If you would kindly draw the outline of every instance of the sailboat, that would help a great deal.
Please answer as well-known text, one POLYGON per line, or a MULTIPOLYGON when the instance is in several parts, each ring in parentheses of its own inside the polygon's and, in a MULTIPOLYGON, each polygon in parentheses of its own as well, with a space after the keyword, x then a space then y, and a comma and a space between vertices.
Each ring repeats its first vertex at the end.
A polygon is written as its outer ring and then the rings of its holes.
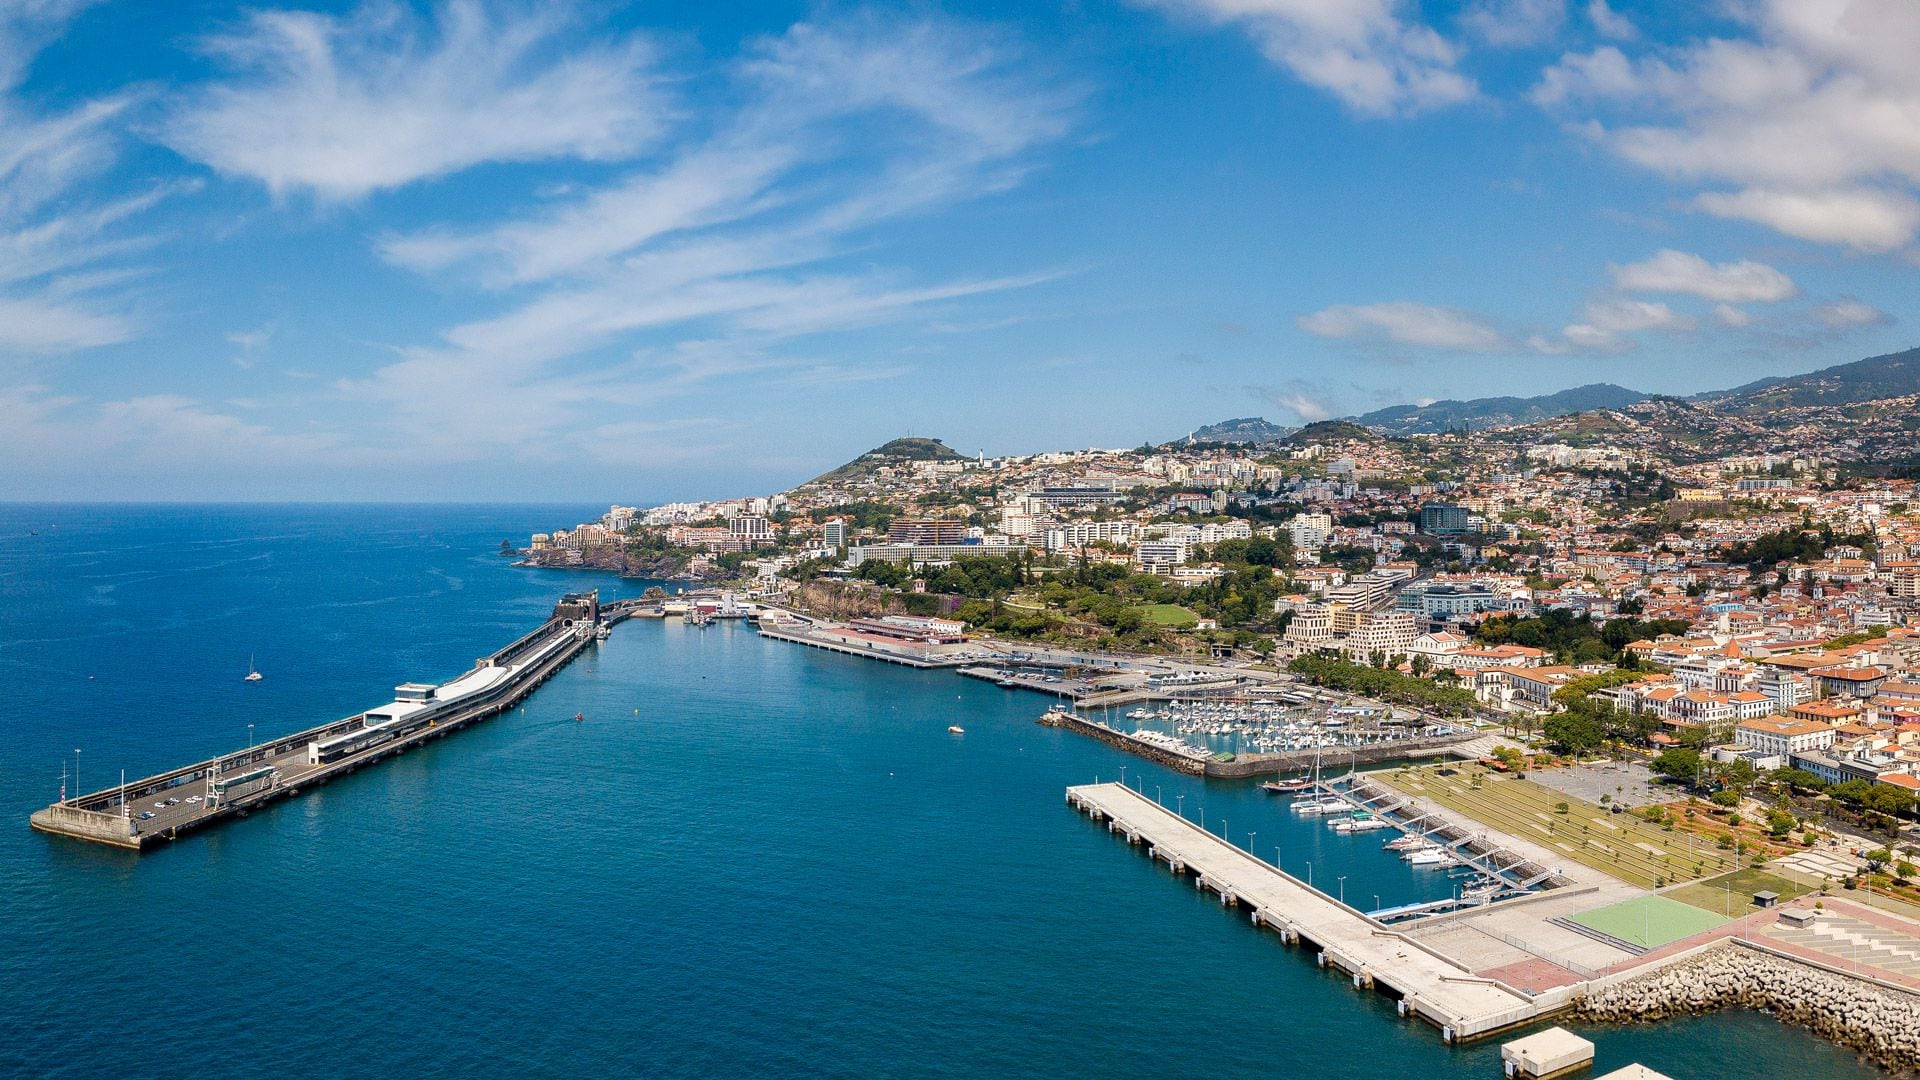
POLYGON ((254 682, 260 681, 264 678, 255 666, 254 656, 250 653, 249 666, 249 671, 243 681, 254 682))

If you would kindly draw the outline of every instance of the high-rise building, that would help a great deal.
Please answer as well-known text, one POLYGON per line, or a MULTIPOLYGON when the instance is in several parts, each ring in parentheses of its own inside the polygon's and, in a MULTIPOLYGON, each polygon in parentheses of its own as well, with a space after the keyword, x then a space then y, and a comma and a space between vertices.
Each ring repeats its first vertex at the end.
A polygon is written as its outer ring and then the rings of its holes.
POLYGON ((1468 510, 1462 506, 1439 503, 1428 503, 1421 508, 1419 515, 1419 527, 1421 532, 1437 535, 1460 534, 1468 531, 1468 510))
POLYGON ((728 526, 732 536, 750 546, 772 541, 772 533, 768 519, 759 515, 744 514, 734 517, 728 526))
POLYGON ((842 518, 835 517, 828 520, 824 526, 824 545, 835 548, 846 546, 848 541, 847 534, 847 522, 842 518))
POLYGON ((889 526, 889 543, 898 544, 928 545, 937 544, 961 544, 967 540, 967 527, 964 521, 937 519, 897 519, 889 526))

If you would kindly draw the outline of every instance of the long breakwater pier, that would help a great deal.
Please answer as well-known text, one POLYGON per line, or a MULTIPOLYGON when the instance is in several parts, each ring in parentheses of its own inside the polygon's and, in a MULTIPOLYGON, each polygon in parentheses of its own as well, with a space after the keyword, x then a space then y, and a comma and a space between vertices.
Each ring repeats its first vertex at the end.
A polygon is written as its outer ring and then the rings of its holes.
POLYGON ((1447 1042, 1470 1040, 1525 1023, 1565 1007, 1564 995, 1530 993, 1476 974, 1438 952, 1310 886, 1118 782, 1068 787, 1066 801, 1133 845, 1143 845, 1151 858, 1168 864, 1176 875, 1193 875, 1195 887, 1217 893, 1223 906, 1247 908, 1254 924, 1274 929, 1289 943, 1310 943, 1317 948, 1317 963, 1347 973, 1356 989, 1378 988, 1398 996, 1400 1015, 1420 1017, 1438 1027, 1447 1042))
POLYGON ((643 612, 633 601, 600 608, 596 592, 565 595, 544 624, 498 651, 480 658, 473 669, 443 685, 409 683, 398 686, 393 703, 268 741, 252 747, 56 803, 30 815, 30 826, 39 831, 138 851, 249 812, 258 806, 354 771, 512 708, 621 620, 643 612))

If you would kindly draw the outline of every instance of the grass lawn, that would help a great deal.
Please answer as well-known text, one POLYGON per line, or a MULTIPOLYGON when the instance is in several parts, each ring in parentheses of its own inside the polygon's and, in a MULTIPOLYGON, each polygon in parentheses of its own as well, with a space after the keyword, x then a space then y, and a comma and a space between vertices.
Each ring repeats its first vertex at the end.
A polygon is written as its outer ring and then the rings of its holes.
POLYGON ((1374 773, 1373 778, 1413 795, 1424 796, 1451 810, 1508 834, 1537 844, 1565 858, 1645 889, 1739 868, 1735 855, 1679 831, 1668 832, 1631 814, 1612 814, 1604 808, 1527 781, 1490 772, 1477 765, 1446 764, 1454 775, 1442 776, 1440 765, 1374 773))
POLYGON ((1714 928, 1728 921, 1719 914, 1660 895, 1650 895, 1571 915, 1568 920, 1631 944, 1650 949, 1714 928))
POLYGON ((1157 604, 1144 606, 1139 609, 1146 619, 1161 626, 1178 627, 1191 627, 1198 623, 1198 616, 1189 609, 1173 604, 1157 604))
POLYGON ((1662 895, 1719 915, 1737 917, 1758 910, 1752 906, 1753 894, 1760 891, 1774 891, 1783 902, 1817 890, 1817 886, 1806 884, 1760 869, 1743 869, 1670 890, 1662 895))

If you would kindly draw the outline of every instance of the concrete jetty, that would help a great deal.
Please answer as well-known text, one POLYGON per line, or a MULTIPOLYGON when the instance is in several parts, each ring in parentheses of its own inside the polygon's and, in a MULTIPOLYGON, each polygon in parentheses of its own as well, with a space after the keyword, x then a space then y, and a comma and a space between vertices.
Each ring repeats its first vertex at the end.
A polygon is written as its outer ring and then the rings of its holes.
POLYGON ((397 687, 393 704, 272 739, 251 747, 59 802, 31 814, 30 827, 42 832, 139 851, 217 822, 243 816, 258 806, 382 760, 512 708, 618 622, 635 615, 641 607, 625 603, 601 610, 596 592, 563 596, 546 623, 499 650, 479 659, 473 670, 441 686, 411 683, 397 687))
POLYGON ((1401 998, 1401 1014, 1421 1017, 1438 1027, 1448 1042, 1478 1038, 1532 1020, 1566 1004, 1559 994, 1530 994, 1473 972, 1413 939, 1324 894, 1119 783, 1105 783, 1067 788, 1066 801, 1168 865, 1177 874, 1194 876, 1196 887, 1218 893, 1224 906, 1247 907, 1254 923, 1276 929, 1289 943, 1308 942, 1318 949, 1317 962, 1349 974, 1355 987, 1384 989, 1401 998))

